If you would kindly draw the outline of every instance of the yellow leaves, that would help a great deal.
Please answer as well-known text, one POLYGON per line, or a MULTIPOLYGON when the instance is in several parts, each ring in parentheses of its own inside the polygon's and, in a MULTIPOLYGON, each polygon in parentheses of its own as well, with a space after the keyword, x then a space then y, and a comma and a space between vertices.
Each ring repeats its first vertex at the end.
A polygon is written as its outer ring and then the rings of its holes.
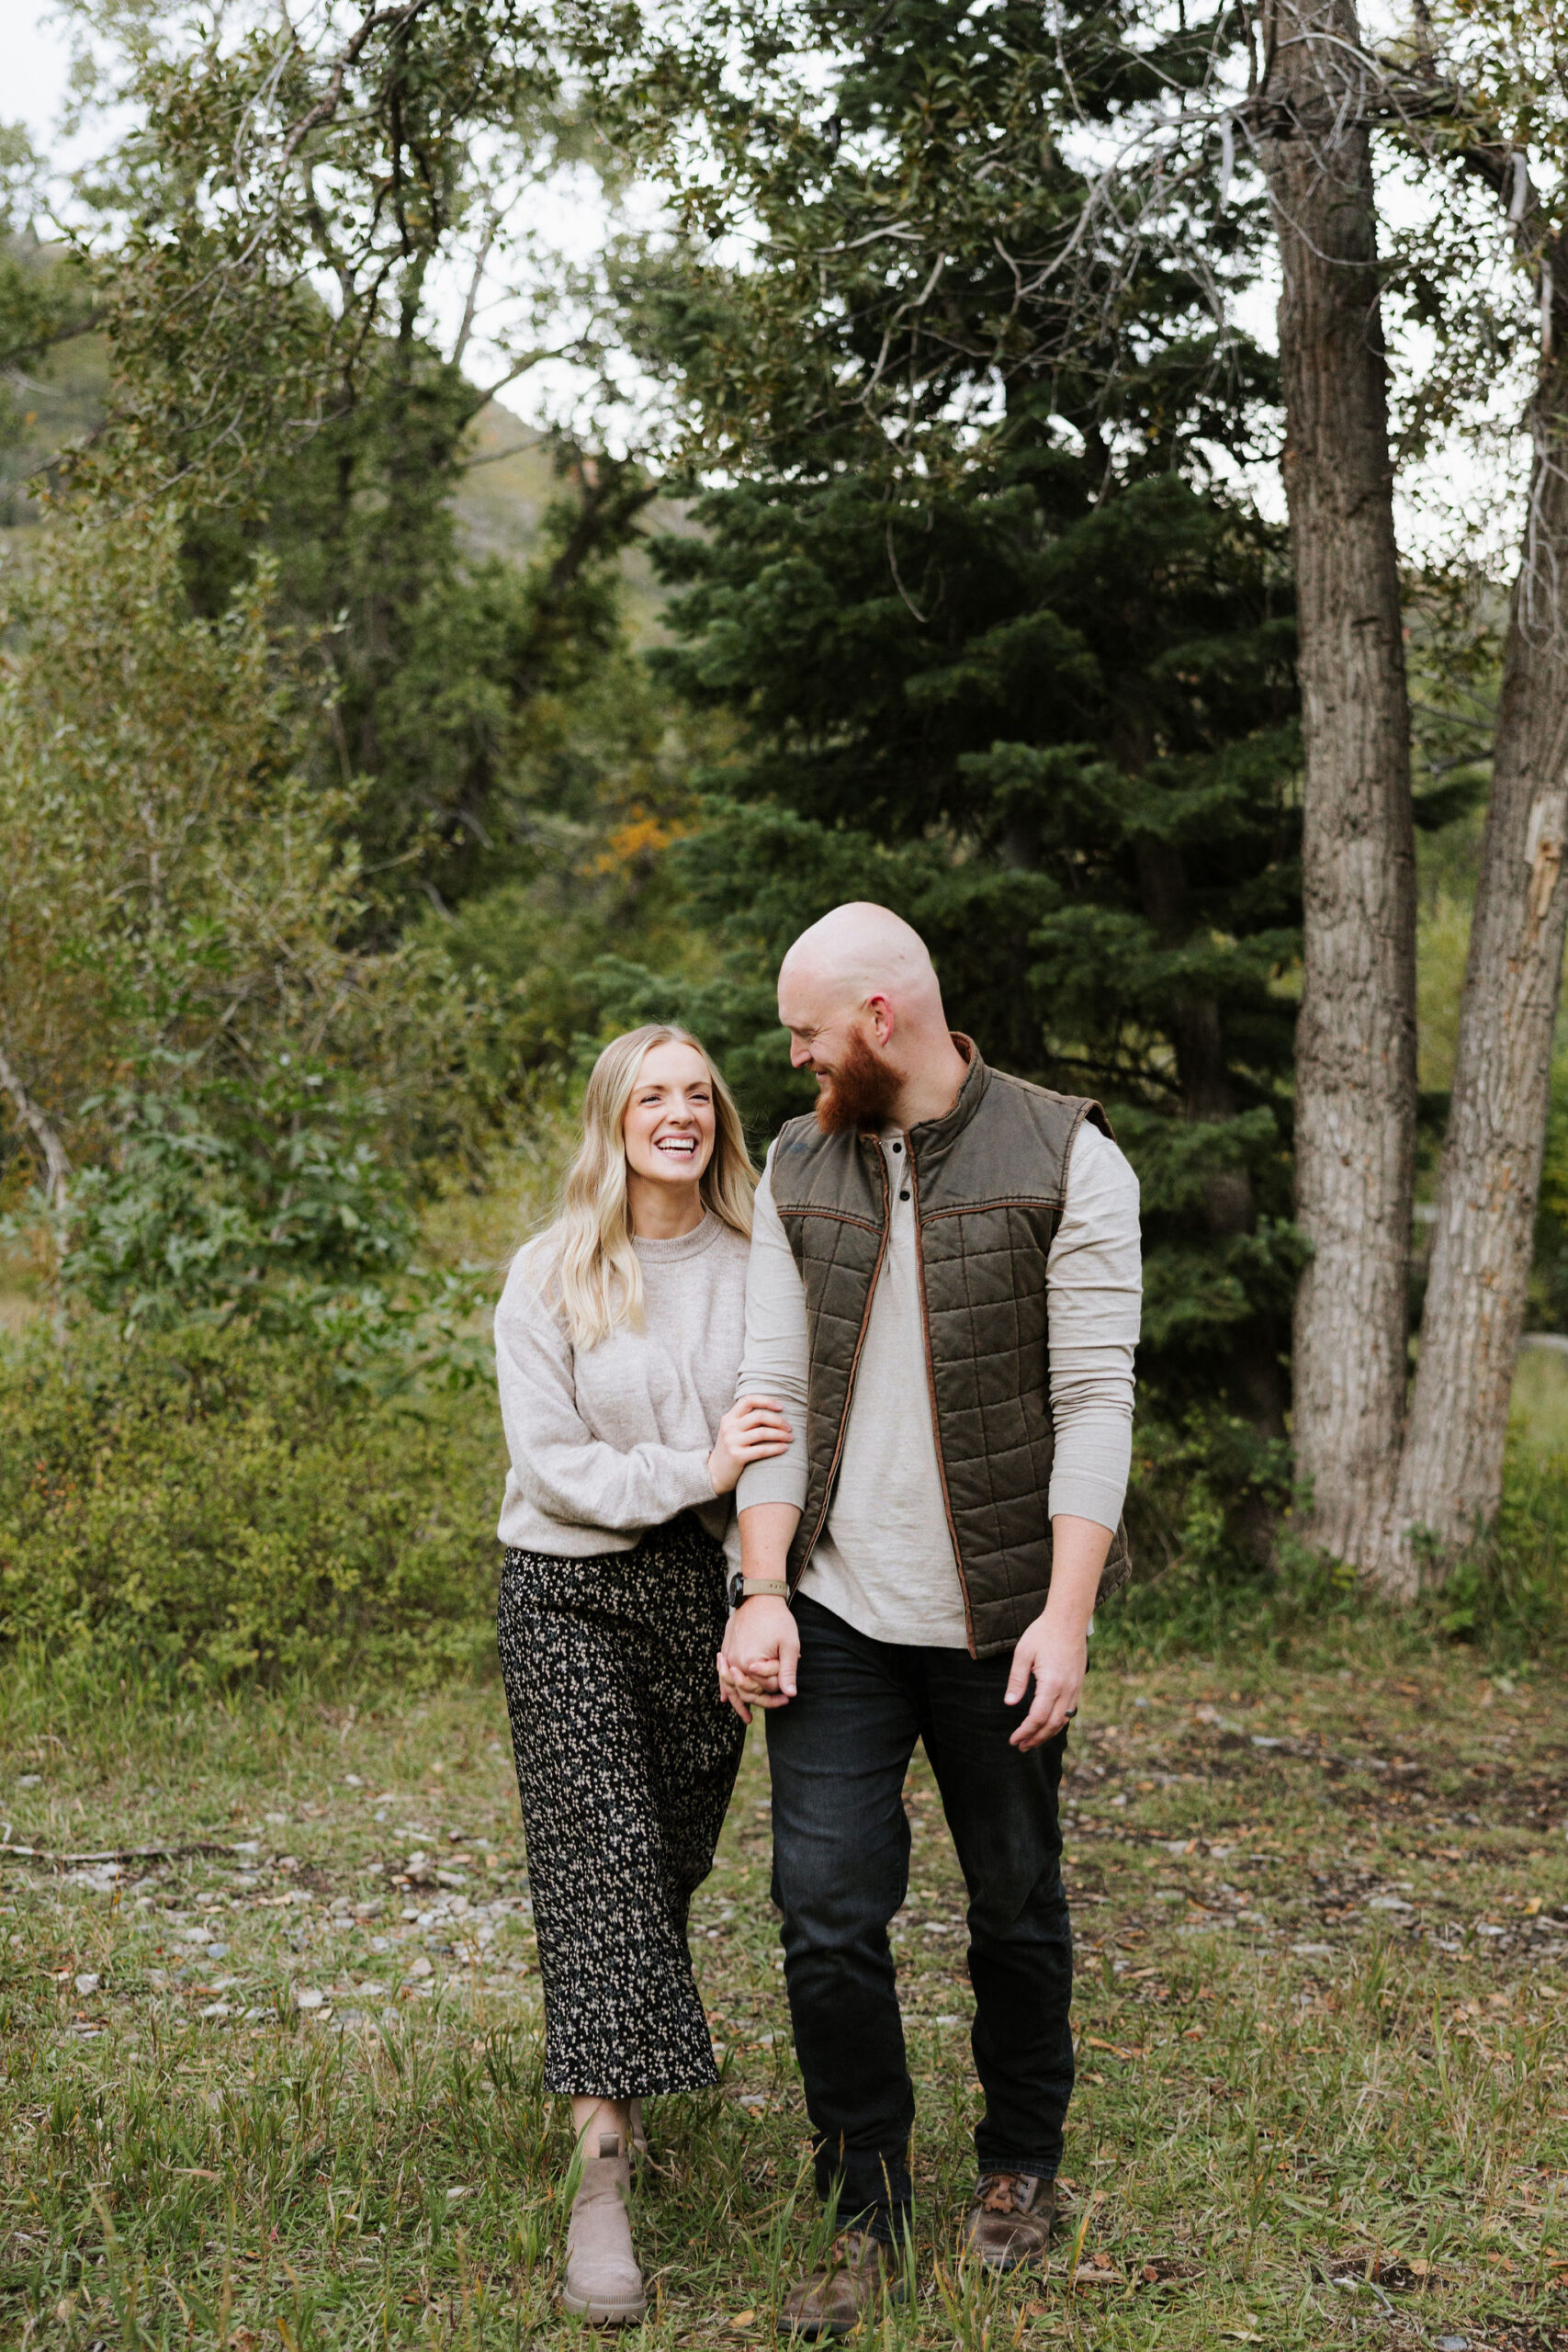
POLYGON ((637 865, 650 863, 683 829, 635 805, 626 820, 612 833, 592 869, 601 875, 615 875, 637 865))

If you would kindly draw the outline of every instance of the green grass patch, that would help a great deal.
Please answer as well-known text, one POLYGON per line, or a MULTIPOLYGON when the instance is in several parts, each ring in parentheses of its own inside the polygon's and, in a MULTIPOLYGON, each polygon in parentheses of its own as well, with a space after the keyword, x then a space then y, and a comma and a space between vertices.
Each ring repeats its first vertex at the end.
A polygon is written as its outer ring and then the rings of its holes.
MULTIPOLYGON (((1045 2276, 976 2279, 955 2263, 976 2109, 961 1885, 929 1774, 911 1773, 912 1883, 894 1936, 919 2098, 915 2302, 877 2324, 877 2344, 921 2352, 1060 2343, 1110 2348, 1430 2344, 1446 2334, 1515 2352, 1568 2344, 1568 1706, 1554 1685, 1493 1674, 1444 1649, 1384 1672, 1354 1643, 1314 1672, 1269 1660, 1093 1671, 1075 1737, 1064 1809, 1078 1951, 1079 2086, 1068 2131, 1068 2222, 1045 2276)), ((66 1855, 160 1846, 115 1864, 0 1862, 0 2339, 43 2352, 113 2347, 564 2346, 588 2339, 556 2310, 569 2132, 540 2085, 540 1995, 502 1696, 492 1681, 325 1702, 304 1686, 168 1703, 132 1682, 110 1704, 46 1671, 13 1671, 2 1698, 0 1792, 12 1840, 66 1855)), ((725 2073, 716 2095, 653 2103, 654 2171, 639 2190, 635 2227, 655 2300, 642 2340, 658 2350, 773 2342, 775 2300, 813 2243, 804 2116, 769 1905, 766 1761, 751 1741, 716 1871, 695 1904, 693 1945, 725 2073)))

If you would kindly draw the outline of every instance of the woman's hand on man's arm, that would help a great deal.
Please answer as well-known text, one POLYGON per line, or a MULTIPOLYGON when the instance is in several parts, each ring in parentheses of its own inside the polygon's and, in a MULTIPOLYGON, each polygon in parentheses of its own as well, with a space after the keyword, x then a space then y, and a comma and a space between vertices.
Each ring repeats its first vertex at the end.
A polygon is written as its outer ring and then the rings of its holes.
POLYGON ((761 1396, 743 1396, 720 1419, 716 1438, 708 1461, 709 1476, 716 1496, 733 1492, 746 1465, 774 1457, 789 1450, 792 1428, 777 1400, 761 1396))

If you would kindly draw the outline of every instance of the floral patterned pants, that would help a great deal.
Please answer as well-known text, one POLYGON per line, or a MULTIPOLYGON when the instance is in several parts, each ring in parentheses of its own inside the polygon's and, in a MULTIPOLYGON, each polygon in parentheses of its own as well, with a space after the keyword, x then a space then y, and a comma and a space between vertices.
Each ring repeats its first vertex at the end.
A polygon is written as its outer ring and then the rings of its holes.
POLYGON ((727 1618, 724 1552, 696 1521, 683 1514, 626 1552, 575 1560, 513 1549, 504 1554, 498 1610, 498 1642, 517 1771, 547 2016, 546 2086, 555 2093, 619 2098, 707 2087, 718 2079, 686 1939, 690 1896, 710 1870, 745 1741, 739 1718, 719 1701, 715 1661, 727 1618))

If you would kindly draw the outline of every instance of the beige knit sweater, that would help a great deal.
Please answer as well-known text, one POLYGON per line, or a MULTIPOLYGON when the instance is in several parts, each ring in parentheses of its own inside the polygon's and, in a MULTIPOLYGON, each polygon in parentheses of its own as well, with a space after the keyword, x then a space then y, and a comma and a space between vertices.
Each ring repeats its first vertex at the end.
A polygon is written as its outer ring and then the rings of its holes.
POLYGON ((716 1498, 706 1465, 720 1418, 732 1403, 743 1346, 748 1243, 710 1213, 693 1232, 673 1240, 635 1240, 646 1291, 643 1328, 620 1328, 593 1349, 577 1350, 547 1293, 555 1244, 548 1231, 524 1248, 513 1262, 494 1318, 501 1412, 511 1460, 498 1532, 506 1545, 572 1558, 630 1550, 645 1532, 690 1508, 739 1563, 732 1497, 716 1498))

